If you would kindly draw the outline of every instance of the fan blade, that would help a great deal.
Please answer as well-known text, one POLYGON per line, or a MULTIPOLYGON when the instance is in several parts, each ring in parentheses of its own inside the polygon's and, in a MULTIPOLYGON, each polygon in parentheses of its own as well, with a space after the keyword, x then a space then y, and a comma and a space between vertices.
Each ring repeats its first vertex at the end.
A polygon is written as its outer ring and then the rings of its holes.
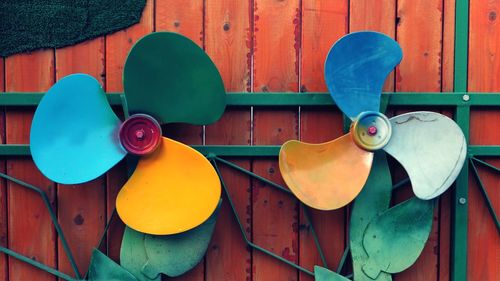
POLYGON ((176 277, 182 275, 198 265, 205 255, 214 231, 217 218, 222 201, 220 200, 218 207, 208 219, 200 225, 188 231, 179 234, 159 236, 155 235, 146 235, 144 240, 146 252, 149 259, 142 269, 142 273, 151 279, 158 278, 161 272, 170 277, 176 277))
POLYGON ((387 76, 402 59, 402 51, 398 43, 391 38, 381 33, 364 31, 352 33, 343 37, 336 42, 328 53, 325 63, 325 80, 328 88, 333 99, 343 113, 352 119, 356 118, 359 113, 366 111, 379 111, 380 103, 380 97, 384 82, 387 76))
POLYGON ((390 141, 383 149, 400 162, 407 172, 411 181, 414 193, 418 197, 425 200, 435 198, 447 190, 455 180, 462 168, 466 157, 467 144, 464 136, 461 130, 453 120, 439 113, 422 111, 403 114, 390 119, 392 127, 392 135, 390 141))
POLYGON ((287 185, 299 200, 311 207, 322 210, 331 210, 340 208, 346 205, 356 197, 363 187, 368 177, 373 159, 373 153, 360 149, 353 141, 350 133, 335 140, 320 144, 309 144, 294 140, 286 142, 281 148, 279 156, 279 164, 281 173, 287 185))
POLYGON ((202 154, 188 146, 170 139, 163 137, 161 146, 153 153, 141 158, 133 174, 119 192, 116 204, 117 212, 126 225, 140 232, 157 235, 165 235, 174 234, 186 231, 199 225, 209 218, 216 208, 220 199, 221 191, 220 181, 216 172, 210 163, 202 154))
POLYGON ((74 74, 64 77, 52 86, 42 99, 35 112, 30 131, 30 148, 33 159, 39 170, 48 178, 53 181, 64 184, 77 184, 92 180, 103 174, 125 157, 126 151, 121 147, 118 135, 120 121, 112 110, 100 85, 93 77, 85 74, 74 74))
POLYGON ((160 123, 167 123, 180 122, 201 125, 212 123, 219 119, 225 108, 225 92, 222 79, 215 65, 204 51, 189 39, 179 34, 167 32, 156 32, 148 35, 139 40, 132 48, 125 63, 123 75, 125 95, 131 113, 146 113, 158 119, 160 123))
POLYGON ((94 248, 88 272, 88 281, 111 281, 115 280, 126 281, 139 281, 132 274, 116 263, 97 249, 94 248))
POLYGON ((371 221, 364 233, 363 240, 363 245, 369 257, 367 263, 363 267, 363 272, 372 279, 376 279, 381 272, 392 273, 398 273, 410 267, 417 259, 420 255, 428 239, 432 226, 434 201, 430 200, 421 200, 414 197, 389 209, 378 216, 371 221))

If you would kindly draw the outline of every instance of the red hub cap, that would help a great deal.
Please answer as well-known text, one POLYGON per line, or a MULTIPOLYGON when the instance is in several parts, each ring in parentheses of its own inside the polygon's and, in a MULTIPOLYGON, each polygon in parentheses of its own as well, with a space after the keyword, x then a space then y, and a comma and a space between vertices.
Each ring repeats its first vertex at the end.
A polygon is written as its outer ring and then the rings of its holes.
POLYGON ((131 116, 121 125, 119 133, 120 141, 122 145, 129 153, 137 155, 144 155, 153 152, 160 144, 162 134, 160 124, 151 116, 144 114, 136 114, 131 116))

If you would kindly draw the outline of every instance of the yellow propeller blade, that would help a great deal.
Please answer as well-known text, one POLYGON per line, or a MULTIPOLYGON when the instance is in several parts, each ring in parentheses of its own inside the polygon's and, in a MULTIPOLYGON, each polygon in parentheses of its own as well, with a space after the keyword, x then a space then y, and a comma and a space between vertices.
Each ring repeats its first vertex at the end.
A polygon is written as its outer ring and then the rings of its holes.
POLYGON ((116 207, 119 215, 126 225, 140 232, 157 235, 168 235, 186 231, 199 225, 209 218, 216 208, 220 198, 221 192, 220 181, 216 172, 210 163, 202 154, 186 145, 167 138, 162 138, 162 143, 158 149, 151 154, 141 158, 134 173, 120 191, 117 198, 116 207))
POLYGON ((287 185, 300 201, 311 207, 322 210, 331 210, 341 208, 353 200, 361 190, 367 180, 373 160, 373 153, 360 149, 353 141, 350 133, 335 140, 320 144, 310 144, 292 140, 285 143, 280 150, 279 163, 281 173, 287 185))

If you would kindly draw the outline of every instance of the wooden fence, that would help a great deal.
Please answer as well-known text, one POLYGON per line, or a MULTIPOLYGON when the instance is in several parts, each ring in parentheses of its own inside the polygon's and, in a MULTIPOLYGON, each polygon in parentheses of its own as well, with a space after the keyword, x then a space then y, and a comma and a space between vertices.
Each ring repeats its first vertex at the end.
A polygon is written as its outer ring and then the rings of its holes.
MULTIPOLYGON (((0 60, 0 92, 28 92, 45 91, 56 81, 69 73, 82 72, 95 76, 108 92, 122 92, 122 74, 124 59, 132 44, 146 33, 165 30, 182 33, 203 47, 217 65, 224 79, 227 91, 240 92, 301 92, 326 91, 323 75, 323 64, 327 51, 336 40, 348 32, 368 29, 382 32, 395 38, 402 47, 404 55, 402 63, 386 82, 385 91, 441 92, 453 91, 455 12, 455 0, 218 0, 148 0, 140 23, 123 31, 66 48, 16 55, 0 60)), ((334 139, 342 134, 342 120, 339 112, 329 110, 291 109, 242 109, 228 110, 220 121, 204 128, 197 126, 168 126, 166 135, 190 144, 280 144, 289 139, 319 142, 334 139)), ((117 192, 126 179, 124 165, 120 164, 105 176, 90 183, 77 186, 56 185, 43 177, 30 160, 23 158, 5 158, 0 161, 0 171, 41 187, 48 193, 81 271, 87 269, 92 248, 96 245, 113 208, 117 192)), ((296 199, 264 186, 228 169, 222 170, 247 234, 256 243, 310 269, 321 261, 296 199)), ((0 243, 27 256, 71 275, 71 268, 45 208, 38 195, 11 183, 2 182, 0 188, 0 243)), ((313 280, 296 270, 246 247, 228 205, 224 204, 213 240, 204 262, 188 274, 171 280, 241 281, 313 280)), ((470 2, 468 91, 500 91, 500 26, 496 12, 500 9, 500 1, 477 1, 470 2)), ((500 239, 475 182, 471 180, 469 191, 468 262, 468 281, 500 281, 500 239)), ((395 275, 394 280, 442 281, 450 279, 450 247, 451 195, 448 191, 440 200, 429 241, 415 265, 405 272, 395 275)), ((328 212, 313 212, 313 218, 330 267, 336 268, 347 242, 349 208, 328 212)), ((28 143, 33 108, 10 108, 0 112, 1 139, 5 143, 28 143)), ((471 144, 500 144, 500 111, 479 109, 472 113, 471 144)), ((56 278, 16 260, 0 255, 0 281, 44 281, 56 278)), ((236 163, 278 183, 282 183, 276 159, 230 159, 236 163)), ((123 226, 116 222, 108 233, 106 251, 114 260, 118 259, 123 226)), ((498 176, 485 170, 480 171, 497 212, 500 205, 500 182, 498 176)), ((397 200, 410 196, 411 192, 407 187, 396 194, 397 200)), ((500 165, 500 159, 493 159, 490 163, 500 165)), ((403 177, 396 170, 395 177, 403 177)))

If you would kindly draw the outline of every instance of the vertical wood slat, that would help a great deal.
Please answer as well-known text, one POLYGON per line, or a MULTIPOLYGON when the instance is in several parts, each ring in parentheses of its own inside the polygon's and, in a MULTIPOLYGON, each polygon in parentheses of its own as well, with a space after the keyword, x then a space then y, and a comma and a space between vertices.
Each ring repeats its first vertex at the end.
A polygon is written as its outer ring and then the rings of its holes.
MULTIPOLYGON (((228 0, 205 1, 205 46, 208 54, 216 64, 224 81, 226 91, 245 92, 251 84, 250 72, 252 55, 251 48, 252 33, 250 29, 251 12, 250 1, 246 3, 228 0)), ((220 211, 213 238, 207 252, 205 281, 251 280, 251 253, 244 242, 241 232, 231 210, 227 197, 223 196, 223 205, 220 211)), ((206 144, 231 144, 250 145, 251 115, 249 109, 232 109, 226 111, 223 117, 217 123, 206 127, 206 144)), ((250 181, 249 177, 223 166, 219 165, 223 177, 248 238, 251 234, 251 202, 250 181)), ((236 164, 250 171, 250 160, 244 159, 228 159, 236 164)))
MULTIPOLYGON (((52 267, 57 267, 56 242, 56 234, 48 212, 39 195, 20 186, 9 182, 7 186, 8 202, 8 247, 13 250, 52 267)), ((5 64, 5 91, 46 91, 54 83, 54 56, 51 50, 37 51, 30 54, 20 54, 6 58, 5 64)), ((55 207, 56 193, 55 185, 44 177, 43 177, 30 159, 9 159, 7 163, 7 174, 27 182, 35 184, 43 189, 47 194, 54 208, 55 207)), ((6 112, 6 143, 29 143, 29 132, 34 109, 11 109, 6 112)), ((9 280, 38 280, 42 281, 56 280, 50 274, 41 272, 31 266, 9 257, 9 280)))
MULTIPOLYGON (((383 33, 395 39, 396 35, 396 12, 397 0, 376 1, 368 0, 350 0, 349 21, 349 31, 353 32, 365 30, 371 30, 383 33)), ((386 80, 383 90, 389 92, 394 91, 394 72, 393 70, 386 80)))
MULTIPOLYGON (((302 0, 301 60, 300 91, 305 92, 309 91, 316 92, 328 91, 324 79, 324 62, 327 54, 333 43, 348 32, 348 1, 343 0, 329 1, 302 0)), ((345 209, 326 212, 310 209, 311 219, 309 223, 313 224, 326 259, 328 268, 336 269, 345 247, 345 209)), ((300 137, 302 141, 313 143, 319 143, 332 140, 342 135, 342 114, 337 110, 332 108, 324 109, 309 109, 304 106, 301 110, 300 129, 300 137)), ((301 207, 299 231, 300 239, 299 252, 299 264, 308 269, 312 270, 314 265, 323 265, 315 245, 312 233, 301 207)), ((314 278, 304 273, 300 273, 299 280, 314 280, 314 278)))
MULTIPOLYGON (((442 92, 452 92, 454 83, 454 64, 455 54, 454 50, 455 38, 455 0, 443 0, 443 23, 442 46, 442 92)), ((442 281, 446 281, 450 280, 451 230, 451 210, 452 206, 451 202, 452 194, 451 192, 447 192, 440 196, 439 203, 439 259, 438 280, 442 281)), ((451 110, 442 112, 451 118, 453 114, 451 110)))
MULTIPOLYGON (((156 2, 155 9, 155 31, 167 31, 180 33, 190 39, 201 47, 204 47, 204 37, 203 33, 204 25, 203 21, 204 15, 204 0, 198 0, 186 1, 180 0, 161 0, 156 2)), ((186 124, 169 124, 165 127, 164 135, 188 144, 201 144, 203 139, 203 127, 186 124)))
MULTIPOLYGON (((285 91, 298 92, 298 86, 300 35, 300 1, 284 1, 254 0, 254 47, 253 91, 285 91)), ((253 180, 252 187, 252 234, 253 242, 297 264, 299 252, 298 221, 298 200, 253 180)), ((273 110, 254 108, 254 125, 253 144, 257 145, 266 144, 281 144, 286 140, 298 138, 298 117, 296 109, 273 110)), ((275 280, 278 275, 283 280, 298 280, 298 274, 296 270, 261 253, 253 251, 253 280, 275 280)), ((255 159, 253 163, 253 172, 283 185, 277 161, 265 159, 255 159)))
MULTIPOLYGON (((60 224, 73 254, 80 272, 84 275, 88 268, 92 249, 97 246, 105 224, 106 212, 105 192, 106 190, 104 178, 101 177, 89 183, 74 185, 58 185, 57 193, 58 195, 58 216, 60 224)), ((56 60, 56 81, 64 77, 73 73, 85 73, 94 77, 102 84, 102 79, 104 72, 104 38, 102 37, 76 45, 56 50, 55 56, 56 60)), ((58 251, 58 266, 59 270, 72 276, 73 272, 71 265, 63 249, 60 239, 59 238, 58 251)))
MULTIPOLYGON (((397 11, 398 23, 396 33, 397 39, 403 50, 404 57, 396 72, 396 91, 430 91, 437 92, 441 91, 442 50, 443 0, 423 1, 417 1, 399 0, 397 4, 397 11), (425 13, 425 18, 421 15, 425 13)), ((438 205, 435 206, 432 229, 426 245, 415 264, 405 271, 394 276, 394 280, 436 280, 438 276, 438 262, 439 234, 438 205)), ((414 192, 407 189, 399 193, 399 198, 404 197, 414 192)))
MULTIPOLYGON (((189 38, 201 47, 204 45, 204 25, 203 21, 204 17, 204 0, 189 1, 175 0, 162 0, 155 3, 155 31, 166 31, 177 32, 189 38)), ((165 129, 163 134, 186 144, 202 144, 203 138, 203 127, 185 124, 168 124, 165 129)), ((204 281, 205 267, 203 261, 193 269, 184 275, 176 278, 172 278, 172 280, 182 281, 180 280, 200 281, 204 281)))
MULTIPOLYGON (((105 89, 109 92, 119 92, 123 91, 122 76, 123 68, 126 57, 130 49, 135 42, 143 36, 153 31, 153 22, 154 0, 148 0, 144 9, 140 22, 124 30, 106 36, 105 65, 105 89)), ((125 182, 127 177, 125 164, 123 161, 107 173, 107 185, 106 208, 107 212, 106 217, 109 220, 114 209, 117 194, 125 182)), ((113 223, 110 227, 107 236, 107 248, 108 254, 113 260, 118 261, 119 257, 124 225, 118 217, 115 217, 113 223)))
MULTIPOLYGON (((471 1, 470 6, 469 60, 468 77, 468 90, 481 92, 486 91, 500 91, 500 82, 494 78, 498 75, 500 68, 500 60, 498 56, 500 49, 500 29, 498 25, 498 12, 500 5, 499 1, 471 1)), ((467 280, 499 280, 498 264, 500 257, 500 237, 489 213, 484 199, 474 178, 471 177, 469 188, 468 209, 468 231, 467 252, 468 256, 467 273, 467 280)), ((474 109, 471 114, 471 143, 476 144, 490 145, 500 143, 500 135, 495 127, 500 121, 500 114, 498 110, 488 109, 474 109)), ((484 185, 498 215, 500 212, 500 183, 498 174, 491 173, 478 166, 484 185)), ((500 159, 496 158, 489 162, 498 167, 500 166, 500 159)))
MULTIPOLYGON (((7 196, 6 181, 2 180, 0 183, 0 246, 7 247, 8 245, 8 237, 7 233, 8 227, 7 196)), ((8 257, 4 254, 0 254, 0 281, 8 281, 8 257)), ((0 112, 0 133, 1 137, 0 140, 3 145, 5 142, 5 111, 3 108, 0 112)), ((0 60, 0 91, 5 91, 5 85, 4 81, 5 75, 5 69, 4 60, 2 57, 0 60)), ((5 173, 5 165, 6 163, 3 159, 0 163, 0 171, 5 173)))

